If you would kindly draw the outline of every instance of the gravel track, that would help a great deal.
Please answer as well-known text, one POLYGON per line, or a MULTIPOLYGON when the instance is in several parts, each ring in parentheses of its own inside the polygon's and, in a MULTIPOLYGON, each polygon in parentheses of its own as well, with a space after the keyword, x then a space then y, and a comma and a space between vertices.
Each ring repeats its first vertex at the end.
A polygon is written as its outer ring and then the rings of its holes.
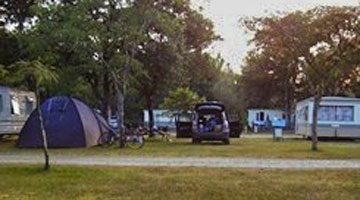
MULTIPOLYGON (((159 158, 124 157, 111 158, 107 157, 80 157, 58 156, 52 156, 50 160, 52 164, 57 165, 93 166, 130 166, 153 167, 194 167, 217 168, 235 168, 282 169, 360 169, 360 160, 300 160, 278 159, 267 159, 245 158, 208 158, 204 157, 198 158, 194 157, 178 158, 167 158, 163 157, 159 158)), ((43 156, 36 156, 28 155, 24 156, 12 155, 6 155, 4 156, 0 155, 0 164, 43 164, 43 156)))

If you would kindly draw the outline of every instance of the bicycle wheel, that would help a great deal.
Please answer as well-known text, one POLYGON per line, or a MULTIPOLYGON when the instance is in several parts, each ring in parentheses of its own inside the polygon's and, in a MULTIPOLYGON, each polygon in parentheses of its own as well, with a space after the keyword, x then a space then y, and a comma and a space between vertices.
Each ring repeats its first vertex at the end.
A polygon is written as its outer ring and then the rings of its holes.
POLYGON ((115 139, 113 134, 109 133, 104 133, 100 136, 99 140, 99 144, 103 147, 107 147, 110 146, 114 143, 114 139, 115 139))
POLYGON ((139 149, 143 147, 145 143, 145 141, 143 135, 139 134, 135 134, 137 135, 132 135, 126 136, 126 140, 127 146, 128 146, 133 149, 139 149))

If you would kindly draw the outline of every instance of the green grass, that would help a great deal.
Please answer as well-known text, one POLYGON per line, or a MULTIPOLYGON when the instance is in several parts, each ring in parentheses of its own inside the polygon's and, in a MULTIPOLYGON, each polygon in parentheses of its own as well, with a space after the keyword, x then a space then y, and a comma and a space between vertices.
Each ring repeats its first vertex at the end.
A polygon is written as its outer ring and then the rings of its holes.
POLYGON ((122 168, 86 167, 53 167, 50 172, 42 172, 39 166, 0 166, 0 200, 10 199, 14 200, 19 199, 23 200, 42 199, 54 200, 61 199, 89 200, 118 199, 161 199, 180 199, 232 199, 296 199, 333 200, 341 199, 354 200, 360 198, 360 171, 350 170, 332 170, 328 171, 316 170, 301 171, 291 170, 262 170, 240 169, 215 169, 193 168, 132 168, 126 167, 122 168))
MULTIPOLYGON (((159 139, 154 139, 148 140, 144 147, 139 150, 135 150, 127 148, 123 149, 119 149, 116 145, 108 148, 100 147, 73 149, 50 149, 50 155, 86 156, 134 156, 157 157, 244 157, 271 158, 306 159, 360 159, 360 141, 340 142, 332 142, 326 141, 319 143, 319 152, 311 152, 311 142, 306 140, 298 139, 286 139, 280 142, 275 142, 271 139, 240 138, 231 140, 231 145, 223 145, 220 143, 204 143, 200 145, 191 144, 191 139, 177 139, 172 143, 164 143, 159 139)), ((0 155, 9 154, 23 155, 26 154, 40 154, 43 152, 38 149, 19 149, 15 147, 13 141, 0 143, 0 155)))

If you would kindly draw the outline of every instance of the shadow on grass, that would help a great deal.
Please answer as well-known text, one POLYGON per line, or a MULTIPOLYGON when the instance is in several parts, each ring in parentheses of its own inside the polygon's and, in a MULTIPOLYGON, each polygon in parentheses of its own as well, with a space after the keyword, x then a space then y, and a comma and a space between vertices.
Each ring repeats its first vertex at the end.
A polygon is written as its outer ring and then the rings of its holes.
MULTIPOLYGON (((228 145, 227 145, 220 141, 219 142, 211 141, 204 141, 200 144, 198 145, 205 146, 230 146, 228 145)), ((195 143, 194 145, 196 145, 195 143)), ((231 146, 231 143, 230 144, 231 146)))
MULTIPOLYGON (((337 142, 342 143, 346 142, 353 143, 360 143, 360 139, 348 138, 338 138, 332 137, 334 138, 328 137, 320 137, 318 138, 319 142, 324 142, 335 143, 337 142)), ((307 141, 311 142, 311 138, 286 138, 282 140, 285 141, 307 141)))
POLYGON ((0 144, 3 144, 16 143, 17 139, 18 141, 18 136, 16 135, 2 135, 0 138, 0 144))
POLYGON ((17 166, 12 166, 12 167, 11 171, 19 173, 22 173, 24 175, 32 175, 36 176, 39 175, 43 175, 50 174, 52 170, 52 169, 46 171, 45 169, 44 171, 44 166, 42 165, 15 165, 17 166))

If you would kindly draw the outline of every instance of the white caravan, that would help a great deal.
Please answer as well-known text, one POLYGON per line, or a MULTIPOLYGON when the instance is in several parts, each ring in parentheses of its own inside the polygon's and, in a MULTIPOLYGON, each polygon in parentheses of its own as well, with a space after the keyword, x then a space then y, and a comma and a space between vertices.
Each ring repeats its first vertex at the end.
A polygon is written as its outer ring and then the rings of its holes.
MULTIPOLYGON (((317 133, 319 137, 335 137, 356 138, 360 138, 360 98, 338 97, 323 97, 321 101, 319 110, 318 111, 318 126, 317 133)), ((311 128, 313 123, 313 119, 312 114, 313 114, 314 98, 309 98, 304 100, 297 103, 296 109, 296 113, 295 132, 306 137, 311 137, 311 128)))
POLYGON ((10 87, 0 86, 0 137, 6 134, 16 134, 20 132, 27 119, 32 112, 36 106, 36 101, 34 92, 29 92, 11 89, 10 87))

